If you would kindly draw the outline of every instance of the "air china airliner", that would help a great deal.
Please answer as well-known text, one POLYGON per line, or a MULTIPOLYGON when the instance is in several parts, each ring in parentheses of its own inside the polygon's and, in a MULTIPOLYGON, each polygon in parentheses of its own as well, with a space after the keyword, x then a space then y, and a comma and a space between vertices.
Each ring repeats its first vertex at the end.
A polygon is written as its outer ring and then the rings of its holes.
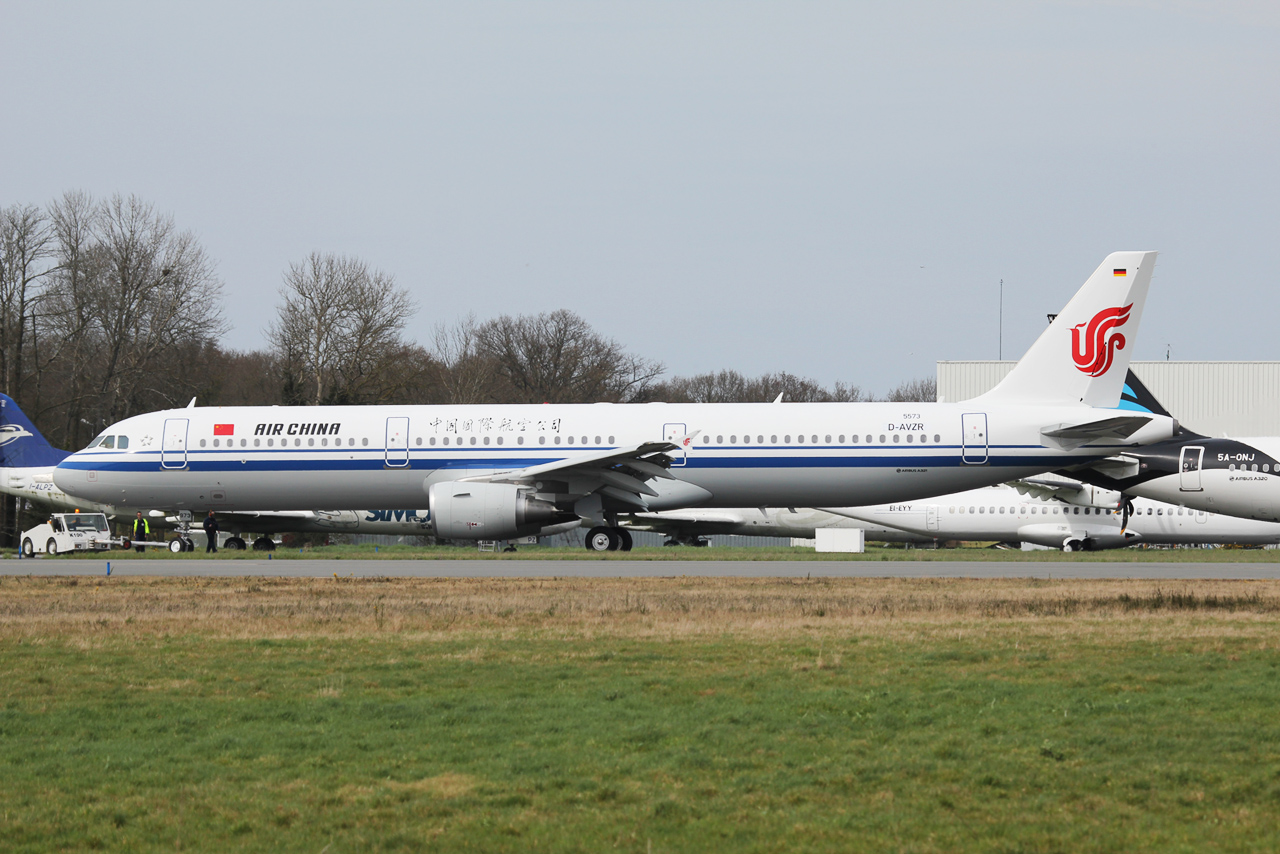
POLYGON ((617 524, 617 514, 693 507, 840 506, 907 500, 986 485, 1107 456, 1173 436, 1177 423, 1169 416, 1115 410, 1155 265, 1156 252, 1117 252, 1106 259, 998 387, 965 403, 674 404, 244 407, 170 409, 124 419, 57 466, 53 480, 64 492, 119 507, 251 511, 369 506, 415 509, 426 495, 433 533, 443 538, 505 539, 576 521, 590 525, 588 549, 627 549, 631 538, 617 524))

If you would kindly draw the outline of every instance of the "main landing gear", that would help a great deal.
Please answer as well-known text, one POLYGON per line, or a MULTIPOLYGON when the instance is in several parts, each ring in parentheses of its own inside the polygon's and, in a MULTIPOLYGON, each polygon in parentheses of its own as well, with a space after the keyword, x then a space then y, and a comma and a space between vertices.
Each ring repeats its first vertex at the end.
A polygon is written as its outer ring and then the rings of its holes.
POLYGON ((587 550, 596 552, 613 551, 631 551, 633 543, 630 532, 624 528, 616 527, 597 526, 591 529, 586 536, 585 545, 587 550))

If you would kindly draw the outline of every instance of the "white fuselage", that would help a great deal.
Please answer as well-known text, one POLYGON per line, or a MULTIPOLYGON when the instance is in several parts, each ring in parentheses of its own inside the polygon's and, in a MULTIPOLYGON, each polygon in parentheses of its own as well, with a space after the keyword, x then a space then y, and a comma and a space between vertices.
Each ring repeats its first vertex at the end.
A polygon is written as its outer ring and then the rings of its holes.
POLYGON ((1178 447, 1178 457, 1166 460, 1163 469, 1171 472, 1124 487, 1128 494, 1258 521, 1280 522, 1280 437, 1189 440, 1178 447))
POLYGON ((840 508, 838 512, 873 523, 928 535, 940 540, 1019 541, 1060 548, 1068 541, 1088 542, 1091 547, 1108 548, 1145 542, 1155 544, 1280 544, 1280 523, 1254 521, 1141 498, 1133 500, 1133 511, 1122 531, 1123 514, 1113 506, 1083 506, 1058 500, 1027 497, 1010 486, 1001 485, 923 500, 857 508, 840 508))
MULTIPOLYGON (((985 408, 971 404, 717 404, 274 407, 189 408, 138 415, 116 424, 103 434, 118 439, 75 453, 58 466, 53 478, 62 491, 114 506, 204 510, 282 510, 326 507, 419 508, 431 485, 522 469, 645 442, 670 441, 680 446, 668 478, 652 482, 659 495, 647 499, 647 510, 694 506, 832 506, 910 500, 1035 474, 1172 436, 1173 419, 1158 416, 1123 441, 1114 439, 1068 450, 1045 440, 1041 432, 1126 413, 1080 405, 991 404, 985 408)), ((571 470, 566 477, 549 474, 537 492, 570 497, 596 488, 571 470)))

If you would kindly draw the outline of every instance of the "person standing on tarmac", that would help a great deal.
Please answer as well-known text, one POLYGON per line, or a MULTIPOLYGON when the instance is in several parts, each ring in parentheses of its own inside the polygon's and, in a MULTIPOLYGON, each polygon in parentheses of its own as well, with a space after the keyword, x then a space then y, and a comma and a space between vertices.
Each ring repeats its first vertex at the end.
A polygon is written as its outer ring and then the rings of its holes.
POLYGON ((217 536, 219 529, 213 510, 209 510, 207 515, 203 522, 203 526, 207 539, 206 553, 217 553, 217 536))
MULTIPOLYGON (((150 540, 149 523, 144 517, 141 511, 139 510, 133 523, 131 539, 136 542, 150 540)), ((142 554, 145 550, 145 546, 135 545, 135 551, 142 554)))

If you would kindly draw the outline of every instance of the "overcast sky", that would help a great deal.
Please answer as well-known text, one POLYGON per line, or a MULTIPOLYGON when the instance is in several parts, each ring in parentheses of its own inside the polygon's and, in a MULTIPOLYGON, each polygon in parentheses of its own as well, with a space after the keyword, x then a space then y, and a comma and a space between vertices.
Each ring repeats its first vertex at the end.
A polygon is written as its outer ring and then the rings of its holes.
POLYGON ((841 378, 880 394, 903 380, 933 375, 935 360, 997 357, 999 281, 1004 278, 1004 356, 1016 359, 1111 250, 1162 251, 1134 358, 1280 359, 1274 327, 1280 313, 1276 250, 1280 218, 1280 8, 1265 2, 624 3, 0 2, 0 69, 4 81, 0 205, 48 202, 68 190, 139 195, 198 236, 225 282, 229 348, 261 349, 285 268, 314 250, 354 255, 393 275, 422 305, 409 334, 426 345, 434 323, 569 308, 633 352, 663 361, 672 375, 734 368, 751 375, 782 369, 830 383, 841 378))

